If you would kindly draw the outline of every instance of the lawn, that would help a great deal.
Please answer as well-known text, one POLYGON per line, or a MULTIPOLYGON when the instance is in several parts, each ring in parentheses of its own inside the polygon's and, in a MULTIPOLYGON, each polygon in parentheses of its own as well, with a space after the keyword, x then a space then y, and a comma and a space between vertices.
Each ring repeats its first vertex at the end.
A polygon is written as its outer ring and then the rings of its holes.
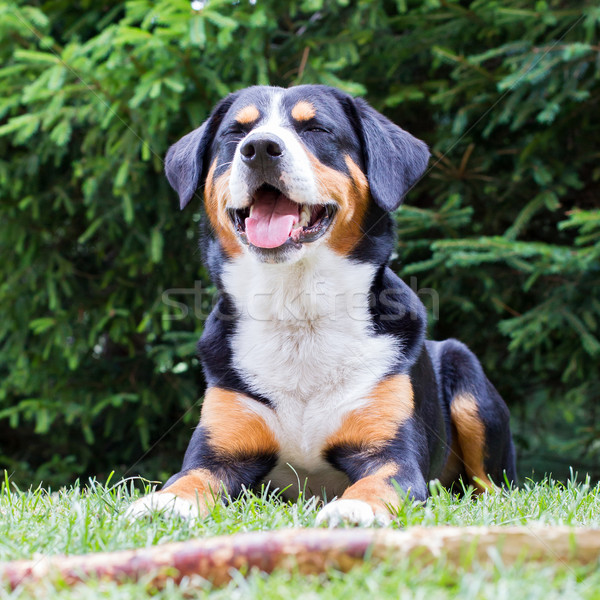
MULTIPOLYGON (((363 565, 345 574, 333 570, 321 576, 307 576, 281 571, 268 575, 254 573, 245 578, 239 572, 225 588, 214 588, 202 580, 184 580, 180 586, 170 585, 159 591, 150 589, 143 581, 124 585, 94 581, 72 588, 50 583, 11 592, 0 585, 0 599, 57 598, 99 598, 138 599, 147 597, 176 599, 193 597, 258 599, 283 598, 340 598, 377 600, 390 598, 486 598, 518 600, 522 598, 600 598, 600 575, 598 565, 583 567, 570 564, 520 564, 509 566, 497 559, 481 565, 468 564, 453 566, 440 559, 436 563, 425 566, 406 561, 363 565)), ((5 482, 0 492, 0 561, 34 557, 43 554, 74 554, 142 547, 196 537, 251 531, 313 526, 316 514, 315 502, 301 498, 292 503, 286 503, 263 494, 248 494, 227 506, 219 505, 206 520, 191 523, 175 518, 162 517, 131 523, 122 516, 128 505, 139 493, 134 487, 134 481, 102 484, 92 480, 85 485, 51 492, 44 489, 21 491, 5 482)), ((541 482, 525 481, 518 490, 473 497, 469 494, 458 498, 441 489, 434 489, 432 496, 425 505, 405 504, 392 527, 450 525, 517 525, 546 524, 600 527, 600 486, 572 480, 564 484, 549 480, 541 482)))

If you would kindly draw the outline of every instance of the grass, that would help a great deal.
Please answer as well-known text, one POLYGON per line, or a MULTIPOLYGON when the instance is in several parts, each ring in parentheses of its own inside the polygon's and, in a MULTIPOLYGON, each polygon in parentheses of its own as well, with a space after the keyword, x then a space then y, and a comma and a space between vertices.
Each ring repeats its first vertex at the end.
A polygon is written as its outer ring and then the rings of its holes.
MULTIPOLYGON (((499 559, 487 565, 469 566, 451 566, 441 559, 434 564, 424 567, 407 561, 374 565, 367 563, 346 574, 331 571, 321 576, 307 576, 280 571, 270 575, 255 573, 246 578, 237 573, 228 587, 217 589, 200 580, 186 580, 179 586, 170 585, 160 591, 150 589, 143 581, 120 586, 110 583, 93 581, 70 589, 51 583, 11 592, 0 585, 0 599, 23 600, 33 598, 56 599, 115 598, 119 599, 164 598, 174 599, 191 597, 260 599, 281 598, 344 598, 377 600, 390 598, 509 598, 513 600, 524 598, 600 598, 600 577, 597 566, 584 567, 562 564, 535 564, 503 565, 499 559)), ((0 560, 32 558, 41 554, 76 554, 141 547, 185 539, 246 531, 313 526, 317 508, 314 501, 300 498, 295 502, 283 502, 264 493, 246 495, 227 506, 218 505, 208 519, 195 522, 166 517, 130 523, 122 515, 137 493, 133 481, 104 485, 92 480, 85 487, 76 486, 51 493, 42 488, 22 492, 5 481, 0 492, 0 560)), ((432 496, 425 505, 405 504, 393 526, 480 525, 548 524, 600 526, 600 485, 592 486, 588 480, 579 483, 573 478, 565 484, 549 480, 538 483, 527 481, 517 490, 474 497, 468 494, 458 499, 443 489, 434 488, 432 496)))

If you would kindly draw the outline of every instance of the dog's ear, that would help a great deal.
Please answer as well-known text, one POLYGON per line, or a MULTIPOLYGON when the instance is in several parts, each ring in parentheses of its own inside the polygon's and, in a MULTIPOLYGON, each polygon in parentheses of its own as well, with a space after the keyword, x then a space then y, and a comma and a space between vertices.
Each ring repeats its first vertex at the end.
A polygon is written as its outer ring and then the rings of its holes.
POLYGON ((392 211, 400 205, 404 196, 422 175, 427 167, 429 152, 427 145, 399 127, 371 107, 363 100, 359 98, 353 100, 362 138, 366 173, 373 199, 383 210, 392 211))
POLYGON ((165 173, 170 184, 180 197, 180 208, 182 211, 192 198, 201 183, 200 179, 205 172, 207 163, 210 157, 207 156, 211 143, 224 116, 231 106, 238 94, 234 93, 224 98, 213 110, 208 119, 198 128, 185 136, 169 148, 165 160, 165 173))

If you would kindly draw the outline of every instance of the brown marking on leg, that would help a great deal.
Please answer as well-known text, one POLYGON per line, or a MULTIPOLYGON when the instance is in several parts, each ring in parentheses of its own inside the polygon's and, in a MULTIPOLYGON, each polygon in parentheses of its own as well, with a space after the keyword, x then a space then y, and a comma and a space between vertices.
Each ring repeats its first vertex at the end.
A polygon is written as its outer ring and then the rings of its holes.
POLYGON ((279 449, 279 445, 274 434, 262 417, 252 411, 242 403, 240 394, 231 391, 218 388, 209 388, 206 393, 202 408, 200 425, 206 429, 211 447, 223 454, 235 458, 255 455, 276 454, 279 449))
POLYGON ((390 479, 398 474, 398 465, 391 463, 386 463, 378 469, 372 474, 360 479, 346 490, 340 499, 357 500, 365 502, 370 505, 375 514, 389 514, 390 512, 387 505, 394 507, 398 505, 399 497, 390 479))
POLYGON ((363 234, 362 225, 370 198, 368 182, 364 174, 347 154, 345 160, 350 176, 323 164, 313 155, 307 151, 308 156, 315 174, 320 196, 323 203, 331 202, 332 199, 338 204, 338 210, 327 243, 337 254, 348 255, 361 238, 363 234))
POLYGON ((178 479, 172 484, 157 493, 170 493, 188 501, 198 508, 200 516, 206 516, 219 498, 222 488, 222 483, 209 471, 205 469, 194 469, 178 479))
POLYGON ((450 407, 452 422, 457 431, 457 438, 466 472, 478 492, 482 492, 494 488, 485 471, 484 462, 485 438, 485 427, 479 415, 476 398, 471 394, 466 393, 455 396, 452 401, 450 407), (474 481, 474 477, 478 478, 482 482, 474 481))
MULTIPOLYGON (((213 450, 223 457, 233 461, 243 458, 276 454, 279 448, 275 436, 262 417, 248 409, 242 402, 241 395, 231 391, 218 388, 209 388, 206 392, 201 415, 200 426, 206 430, 207 442, 213 450)), ((171 493, 199 506, 200 516, 206 516, 219 498, 224 484, 216 474, 205 468, 198 468, 188 472, 166 488, 157 493, 171 493)))
POLYGON ((349 413, 344 419, 339 429, 326 440, 325 452, 331 448, 344 445, 357 448, 377 449, 393 438, 397 431, 399 426, 413 415, 414 407, 413 389, 408 375, 396 375, 385 380, 376 385, 369 396, 370 400, 368 404, 349 413))
POLYGON ((231 168, 215 179, 214 174, 217 164, 217 159, 215 159, 210 168, 206 180, 204 194, 205 208, 212 226, 227 255, 231 257, 237 256, 241 254, 241 249, 240 244, 232 228, 233 227, 226 213, 226 206, 229 193, 229 180, 231 173, 231 168))
POLYGON ((305 100, 301 100, 294 106, 291 112, 291 116, 297 121, 307 121, 315 117, 316 111, 314 105, 310 102, 305 100))
POLYGON ((258 119, 260 115, 258 108, 252 104, 246 106, 242 108, 236 113, 235 118, 236 121, 241 124, 248 124, 252 123, 258 119))

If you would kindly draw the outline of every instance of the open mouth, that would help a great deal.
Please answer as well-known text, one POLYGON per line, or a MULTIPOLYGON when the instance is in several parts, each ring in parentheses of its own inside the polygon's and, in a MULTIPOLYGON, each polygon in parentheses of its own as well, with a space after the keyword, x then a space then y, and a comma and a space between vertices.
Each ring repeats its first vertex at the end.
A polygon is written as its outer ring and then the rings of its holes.
POLYGON ((336 209, 334 204, 314 205, 300 204, 293 201, 276 188, 268 184, 263 184, 254 192, 251 205, 242 209, 228 209, 228 213, 234 225, 235 230, 242 240, 260 248, 278 248, 290 240, 297 245, 314 241, 320 237, 326 232, 334 217, 336 209))

